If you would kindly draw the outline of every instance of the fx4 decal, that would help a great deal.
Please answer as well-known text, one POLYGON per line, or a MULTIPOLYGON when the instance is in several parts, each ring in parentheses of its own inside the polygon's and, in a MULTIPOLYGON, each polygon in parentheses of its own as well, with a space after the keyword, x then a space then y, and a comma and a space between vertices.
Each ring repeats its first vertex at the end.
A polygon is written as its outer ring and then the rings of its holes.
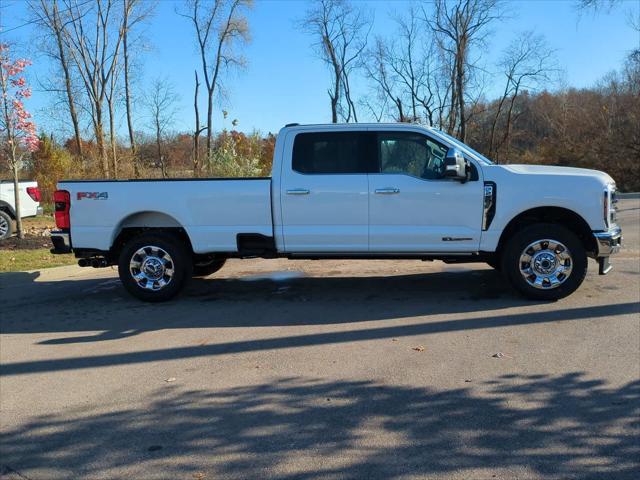
POLYGON ((107 200, 108 198, 108 192, 77 192, 77 200, 87 199, 96 200, 107 200))

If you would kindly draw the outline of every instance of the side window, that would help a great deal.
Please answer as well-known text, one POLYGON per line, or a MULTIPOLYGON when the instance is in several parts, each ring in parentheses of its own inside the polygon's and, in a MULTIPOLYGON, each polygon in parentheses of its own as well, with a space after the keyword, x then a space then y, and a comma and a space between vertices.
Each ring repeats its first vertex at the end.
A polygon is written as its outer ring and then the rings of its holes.
POLYGON ((318 132, 316 133, 303 133, 297 134, 294 141, 292 167, 294 171, 305 174, 343 174, 366 173, 370 171, 366 143, 366 135, 362 132, 318 132))
POLYGON ((378 147, 381 173, 399 173, 430 180, 440 179, 444 177, 444 159, 447 151, 446 147, 421 134, 408 132, 383 132, 378 134, 378 147))

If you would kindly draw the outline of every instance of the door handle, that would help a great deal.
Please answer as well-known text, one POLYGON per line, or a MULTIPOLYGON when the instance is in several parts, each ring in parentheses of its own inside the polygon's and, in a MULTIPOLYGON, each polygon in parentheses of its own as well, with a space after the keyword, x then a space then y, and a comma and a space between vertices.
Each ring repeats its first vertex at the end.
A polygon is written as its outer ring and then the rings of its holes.
POLYGON ((395 188, 387 187, 389 188, 385 188, 375 189, 375 193, 378 194, 396 194, 400 193, 400 189, 399 188, 395 188))
POLYGON ((289 195, 306 195, 310 193, 311 192, 307 189, 298 188, 296 189, 290 189, 285 192, 289 195))

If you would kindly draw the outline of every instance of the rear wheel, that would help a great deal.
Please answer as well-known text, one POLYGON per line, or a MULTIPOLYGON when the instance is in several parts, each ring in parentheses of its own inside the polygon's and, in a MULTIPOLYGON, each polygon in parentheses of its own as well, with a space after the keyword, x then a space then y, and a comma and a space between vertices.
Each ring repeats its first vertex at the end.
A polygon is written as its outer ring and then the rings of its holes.
POLYGON ((514 288, 530 299, 547 300, 555 300, 563 298, 574 292, 582 283, 586 277, 588 261, 585 250, 580 240, 574 233, 560 225, 552 224, 535 224, 524 229, 516 234, 507 242, 502 261, 502 269, 514 288))
POLYGON ((159 302, 168 300, 177 295, 191 276, 192 264, 190 255, 183 243, 171 235, 162 233, 147 233, 134 238, 125 245, 120 255, 118 266, 119 276, 126 290, 140 300, 151 302, 159 302))
POLYGON ((222 258, 220 259, 210 259, 206 261, 199 262, 195 262, 193 266, 193 277, 205 277, 210 275, 220 270, 224 266, 226 262, 226 258, 222 258))
POLYGON ((6 239, 12 235, 12 220, 10 216, 4 211, 0 211, 0 240, 6 239))
POLYGON ((501 271, 502 269, 502 265, 500 256, 496 253, 496 254, 489 259, 488 259, 486 263, 490 266, 497 271, 501 271))

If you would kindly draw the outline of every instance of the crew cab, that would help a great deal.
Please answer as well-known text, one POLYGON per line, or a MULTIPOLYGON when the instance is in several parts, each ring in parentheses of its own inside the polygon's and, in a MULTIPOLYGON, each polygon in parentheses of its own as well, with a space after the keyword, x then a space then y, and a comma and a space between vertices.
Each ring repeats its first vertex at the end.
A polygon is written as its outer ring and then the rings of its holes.
POLYGON ((117 266, 124 287, 137 298, 148 301, 165 301, 178 293, 191 276, 207 276, 221 269, 227 258, 353 259, 406 259, 441 260, 447 263, 485 262, 501 271, 517 291, 532 299, 556 300, 574 292, 585 279, 589 257, 598 260, 600 275, 610 272, 609 256, 621 249, 622 233, 616 222, 616 188, 613 179, 603 172, 573 168, 527 165, 497 165, 456 139, 436 129, 407 124, 289 125, 277 135, 271 178, 86 181, 61 181, 55 194, 56 219, 59 230, 52 232, 53 253, 74 252, 81 266, 117 266))
MULTIPOLYGON (((13 223, 17 218, 15 203, 15 188, 12 180, 0 180, 0 240, 10 237, 13 232, 13 223)), ((18 193, 19 197, 21 218, 31 217, 42 214, 44 209, 40 206, 41 194, 38 185, 36 181, 20 181, 18 184, 18 193)))

